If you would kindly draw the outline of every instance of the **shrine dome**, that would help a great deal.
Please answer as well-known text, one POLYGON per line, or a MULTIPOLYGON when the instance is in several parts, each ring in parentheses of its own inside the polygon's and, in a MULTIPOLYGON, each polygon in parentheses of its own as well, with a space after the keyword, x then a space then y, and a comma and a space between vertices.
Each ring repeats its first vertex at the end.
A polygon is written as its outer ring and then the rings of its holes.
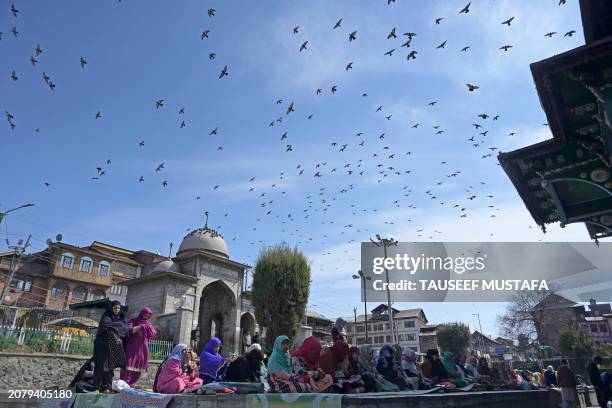
POLYGON ((170 272, 181 273, 181 269, 180 265, 179 265, 170 259, 168 259, 158 263, 153 269, 152 273, 162 272, 166 272, 168 271, 170 272))
POLYGON ((221 256, 227 258, 229 258, 227 246, 222 236, 216 231, 206 226, 204 228, 200 228, 192 231, 184 237, 178 249, 177 256, 183 252, 193 250, 198 250, 221 256))

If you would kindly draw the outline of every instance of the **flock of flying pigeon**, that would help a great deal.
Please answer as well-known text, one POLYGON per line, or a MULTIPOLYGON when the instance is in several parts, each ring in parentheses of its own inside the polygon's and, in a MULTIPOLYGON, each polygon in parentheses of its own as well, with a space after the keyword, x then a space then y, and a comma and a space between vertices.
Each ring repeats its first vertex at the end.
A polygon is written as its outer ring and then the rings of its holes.
MULTIPOLYGON (((257 174, 244 181, 249 184, 248 191, 257 201, 257 209, 253 210, 254 217, 253 232, 263 223, 276 220, 283 236, 299 245, 309 244, 319 240, 310 235, 308 226, 317 215, 316 220, 328 226, 330 231, 339 231, 338 236, 332 237, 332 232, 320 236, 322 243, 334 242, 340 239, 347 243, 366 241, 371 233, 368 229, 359 227, 359 217, 378 213, 383 208, 364 208, 350 198, 351 191, 359 188, 365 178, 374 178, 379 185, 391 179, 402 180, 402 187, 385 207, 416 209, 416 205, 410 202, 416 195, 422 195, 432 203, 454 209, 458 218, 466 218, 473 203, 481 200, 489 208, 492 219, 500 209, 493 203, 494 195, 488 192, 485 181, 463 185, 465 196, 462 200, 452 201, 443 198, 441 187, 445 183, 461 179, 465 175, 461 169, 453 168, 450 161, 441 160, 437 165, 444 170, 438 181, 424 189, 413 187, 420 170, 410 167, 411 151, 399 151, 386 142, 388 135, 383 132, 372 136, 356 129, 350 140, 329 140, 329 149, 338 153, 336 160, 317 161, 315 157, 309 162, 298 163, 294 168, 282 168, 277 180, 267 188, 255 184, 257 179, 266 177, 257 174), (288 176, 302 178, 302 182, 317 187, 317 192, 304 196, 304 206, 289 213, 279 213, 274 205, 290 192, 282 189, 283 181, 288 176), (324 218, 333 206, 345 214, 352 214, 355 220, 342 226, 336 225, 332 217, 324 218), (364 158, 351 161, 343 160, 342 154, 348 149, 361 149, 364 158), (337 176, 344 184, 343 188, 333 190, 320 181, 337 176)), ((263 125, 271 132, 278 132, 279 154, 293 154, 304 145, 292 138, 289 124, 292 117, 303 114, 309 122, 316 115, 312 112, 301 113, 300 106, 289 98, 280 97, 270 103, 277 113, 263 125)), ((404 51, 408 63, 419 58, 419 49, 438 53, 448 45, 446 40, 437 45, 419 43, 418 33, 393 27, 385 36, 391 45, 386 51, 381 50, 381 58, 391 57, 404 51)), ((494 160, 494 153, 499 149, 492 143, 488 128, 504 118, 498 113, 478 112, 472 120, 473 133, 464 139, 482 160, 494 160)), ((361 38, 356 27, 347 27, 340 15, 329 29, 333 34, 345 31, 347 46, 361 38)), ((295 52, 300 55, 309 53, 310 40, 302 38, 301 25, 295 25, 287 35, 297 38, 295 52)), ((91 182, 97 182, 105 176, 113 161, 109 158, 104 164, 92 166, 91 182)), ((343 91, 339 85, 333 84, 311 90, 315 96, 334 95, 343 91)), ((431 127, 433 136, 443 136, 446 130, 436 123, 411 123, 411 129, 431 127)), ((441 230, 426 231, 418 226, 415 230, 417 238, 434 240, 442 234, 441 230)), ((232 74, 227 64, 220 64, 218 77, 211 80, 232 81, 232 74)), ((15 40, 19 38, 18 23, 19 10, 13 3, 10 8, 15 24, 10 31, 15 40)), ((44 56, 44 49, 38 43, 30 59, 33 68, 44 56)), ((41 76, 46 87, 52 92, 56 90, 56 84, 48 73, 42 71, 41 76)), ((215 190, 223 190, 223 185, 215 184, 210 187, 211 191, 204 191, 193 199, 204 201, 215 190)), ((199 33, 200 40, 207 43, 213 41, 214 26, 199 33)), ((169 109, 164 97, 150 102, 152 110, 169 109)), ((186 106, 177 111, 179 129, 189 126, 185 118, 186 106)), ((385 112, 385 104, 379 104, 374 113, 389 121, 393 119, 393 115, 385 112)), ((499 23, 501 30, 521 23, 511 16, 499 23)), ((19 125, 12 112, 5 110, 8 126, 13 130, 19 125)), ((478 85, 466 81, 465 90, 468 94, 482 91, 478 85)), ((222 125, 205 131, 210 136, 221 136, 222 125)), ((168 161, 159 164, 150 172, 163 174, 168 161)), ((93 109, 92 120, 104 120, 103 111, 93 109)), ((431 22, 433 29, 444 24, 445 17, 439 17, 431 22)), ((513 44, 500 44, 499 52, 512 52, 513 44)), ((472 5, 470 1, 457 13, 461 15, 470 13, 472 5)), ((146 149, 146 140, 135 140, 135 149, 146 149)), ((437 100, 423 102, 426 109, 436 109, 437 100)), ((88 63, 84 56, 73 64, 80 64, 81 69, 87 69, 88 63)), ((217 11, 212 7, 206 12, 210 21, 214 21, 217 11)), ((358 61, 347 61, 344 72, 350 72, 358 61)), ((167 190, 172 187, 167 179, 162 179, 160 188, 167 190)), ((14 81, 19 81, 19 73, 12 69, 9 77, 14 81)), ((415 219, 402 220, 405 225, 418 225, 415 219)), ((148 178, 144 173, 134 183, 145 183, 148 178)), ((208 60, 217 60, 216 52, 208 52, 208 60)), ((565 38, 575 34, 575 29, 564 33, 565 38)), ((548 39, 558 33, 552 31, 544 34, 548 39)), ((364 90, 358 97, 368 99, 368 93, 364 90)), ((44 180, 44 186, 52 189, 52 183, 44 180)), ((469 52, 470 46, 466 45, 459 52, 469 52)), ((392 7, 396 0, 387 0, 387 5, 392 7)), ((6 41, 4 34, 0 31, 0 40, 6 41)), ((217 150, 222 151, 224 146, 218 145, 217 150)), ((565 0, 560 0, 559 6, 565 4, 565 0)), ((386 225, 395 221, 385 221, 386 225)), ((250 245, 258 245, 254 240, 250 245)))

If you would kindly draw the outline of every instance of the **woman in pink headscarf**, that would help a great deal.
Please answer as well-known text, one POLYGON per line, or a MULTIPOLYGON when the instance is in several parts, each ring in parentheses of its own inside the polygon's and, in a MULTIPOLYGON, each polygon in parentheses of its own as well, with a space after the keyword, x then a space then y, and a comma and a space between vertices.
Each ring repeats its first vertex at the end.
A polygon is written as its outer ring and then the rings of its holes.
POLYGON ((147 372, 148 362, 148 339, 156 336, 156 330, 150 321, 152 311, 149 307, 145 307, 140 312, 138 316, 128 322, 129 332, 128 338, 125 344, 126 368, 121 370, 120 378, 132 386, 138 381, 142 373, 147 372))

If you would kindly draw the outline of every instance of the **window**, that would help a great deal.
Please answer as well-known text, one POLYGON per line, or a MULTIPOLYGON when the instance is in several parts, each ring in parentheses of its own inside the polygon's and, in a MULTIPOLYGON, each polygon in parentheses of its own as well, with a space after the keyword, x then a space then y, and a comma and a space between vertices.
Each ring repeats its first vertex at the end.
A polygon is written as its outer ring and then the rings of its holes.
POLYGON ((415 334, 410 333, 406 333, 405 335, 404 333, 405 339, 405 341, 416 341, 416 337, 415 334))
POLYGON ((75 302, 82 302, 86 300, 86 290, 84 287, 80 286, 76 288, 75 288, 72 293, 72 301, 75 302))
POLYGON ((106 261, 101 261, 99 265, 99 271, 98 271, 100 276, 108 276, 109 274, 110 268, 110 264, 106 261))
POLYGON ((90 295, 90 299, 93 300, 100 300, 105 298, 106 297, 105 292, 99 289, 95 289, 90 295))
POLYGON ((24 280, 16 279, 18 280, 13 280, 11 286, 15 288, 24 292, 31 292, 32 290, 32 282, 28 280, 24 280))
POLYGON ((79 270, 84 272, 91 273, 92 269, 93 262, 91 258, 87 257, 82 257, 80 263, 80 265, 79 270))
POLYGON ((390 329, 390 325, 391 324, 387 323, 385 325, 385 330, 389 330, 390 329))
POLYGON ((65 300, 67 297, 67 293, 68 293, 66 285, 61 282, 58 282, 52 287, 51 292, 51 298, 57 300, 65 300))
POLYGON ((134 266, 120 263, 116 263, 116 272, 125 276, 130 277, 137 277, 139 269, 140 268, 138 268, 134 266))
POLYGON ((358 333, 362 333, 365 332, 365 326, 363 325, 358 325, 356 328, 356 332, 358 333))
POLYGON ((62 267, 72 269, 74 261, 74 255, 70 253, 63 253, 60 259, 60 264, 62 267))
POLYGON ((599 326, 599 331, 603 333, 604 333, 608 332, 608 328, 606 324, 604 323, 600 323, 599 326))
POLYGON ((596 333, 598 332, 597 328, 597 324, 592 324, 591 326, 590 324, 591 332, 596 333))
POLYGON ((110 293, 114 295, 118 295, 119 296, 128 294, 127 293, 127 286, 121 285, 115 285, 117 284, 111 286, 110 293))
POLYGON ((404 328, 414 328, 415 326, 415 322, 414 320, 410 320, 408 321, 404 321, 404 328))

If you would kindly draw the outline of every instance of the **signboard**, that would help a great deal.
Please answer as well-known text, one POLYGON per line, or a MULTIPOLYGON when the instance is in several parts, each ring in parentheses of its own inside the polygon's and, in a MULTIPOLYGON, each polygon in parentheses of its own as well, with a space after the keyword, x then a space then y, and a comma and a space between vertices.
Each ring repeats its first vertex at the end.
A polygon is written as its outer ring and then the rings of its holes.
POLYGON ((497 347, 495 348, 495 352, 497 355, 501 355, 507 353, 508 349, 507 347, 497 347))

